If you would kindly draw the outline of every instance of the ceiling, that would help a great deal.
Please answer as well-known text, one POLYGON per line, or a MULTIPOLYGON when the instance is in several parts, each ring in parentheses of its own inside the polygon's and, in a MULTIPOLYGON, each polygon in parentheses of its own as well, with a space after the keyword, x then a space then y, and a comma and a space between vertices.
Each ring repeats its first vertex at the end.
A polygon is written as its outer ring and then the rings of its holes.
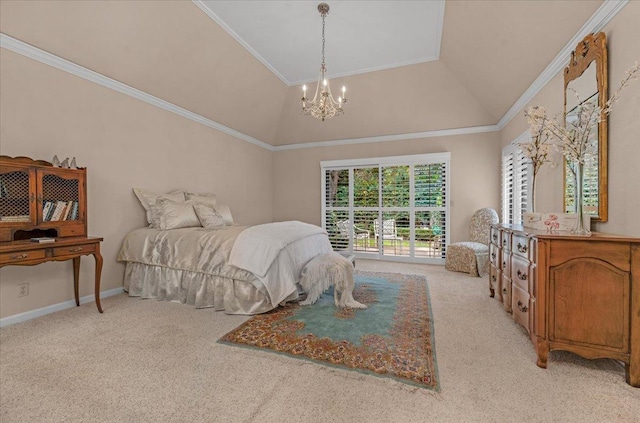
MULTIPOLYGON (((326 63, 330 77, 338 77, 435 60, 439 58, 445 4, 444 0, 420 1, 345 1, 333 0, 328 2, 331 10, 325 19, 326 63)), ((321 61, 322 31, 322 19, 317 7, 322 0, 284 1, 232 1, 194 0, 196 4, 289 86, 317 80, 321 61)))

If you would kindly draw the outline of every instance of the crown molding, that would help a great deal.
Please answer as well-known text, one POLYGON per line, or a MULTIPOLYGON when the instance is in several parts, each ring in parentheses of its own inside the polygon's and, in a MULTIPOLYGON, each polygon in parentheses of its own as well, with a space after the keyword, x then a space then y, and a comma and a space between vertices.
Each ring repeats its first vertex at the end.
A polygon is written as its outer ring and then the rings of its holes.
POLYGON ((0 47, 7 49, 56 68, 121 93, 181 116, 237 138, 273 152, 273 146, 257 139, 226 126, 157 97, 74 63, 2 33, 0 33, 0 47))
POLYGON ((345 139, 328 141, 323 141, 283 145, 274 147, 274 151, 283 151, 299 149, 324 147, 383 142, 428 138, 470 134, 492 132, 498 131, 497 125, 486 125, 484 126, 479 126, 427 131, 425 132, 411 133, 388 135, 369 137, 345 139))
POLYGON ((497 124, 498 129, 501 130, 517 115, 521 112, 524 107, 564 68, 569 61, 570 55, 577 44, 588 34, 600 31, 630 0, 606 0, 556 56, 531 85, 503 116, 497 124))
POLYGON ((288 86, 294 85, 291 83, 280 73, 265 59, 256 51, 239 35, 220 18, 201 0, 192 0, 192 2, 228 33, 230 35, 244 48, 266 67, 284 83, 288 86))

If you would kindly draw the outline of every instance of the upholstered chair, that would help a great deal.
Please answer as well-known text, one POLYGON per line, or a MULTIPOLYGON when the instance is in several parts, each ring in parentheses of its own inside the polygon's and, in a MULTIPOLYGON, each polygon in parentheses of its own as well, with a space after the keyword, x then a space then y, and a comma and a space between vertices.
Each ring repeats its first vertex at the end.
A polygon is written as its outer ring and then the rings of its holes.
POLYGON ((497 212, 490 208, 484 208, 476 211, 473 215, 471 219, 469 231, 469 241, 453 243, 447 246, 446 254, 445 267, 448 270, 468 273, 472 276, 477 276, 481 277, 487 274, 489 266, 489 248, 490 224, 499 223, 499 218, 497 212))

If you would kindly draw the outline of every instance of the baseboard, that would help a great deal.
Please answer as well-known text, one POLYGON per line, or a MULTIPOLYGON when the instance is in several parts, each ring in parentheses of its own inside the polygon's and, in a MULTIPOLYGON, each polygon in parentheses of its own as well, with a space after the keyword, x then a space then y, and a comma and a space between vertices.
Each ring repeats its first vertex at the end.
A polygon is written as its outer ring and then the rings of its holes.
MULTIPOLYGON (((29 311, 6 317, 0 319, 0 328, 10 325, 33 319, 39 317, 76 306, 75 300, 69 300, 64 302, 29 311)), ((101 299, 117 295, 124 292, 122 287, 100 292, 100 297, 101 299)), ((80 304, 83 304, 95 301, 95 295, 89 295, 80 298, 80 304)))

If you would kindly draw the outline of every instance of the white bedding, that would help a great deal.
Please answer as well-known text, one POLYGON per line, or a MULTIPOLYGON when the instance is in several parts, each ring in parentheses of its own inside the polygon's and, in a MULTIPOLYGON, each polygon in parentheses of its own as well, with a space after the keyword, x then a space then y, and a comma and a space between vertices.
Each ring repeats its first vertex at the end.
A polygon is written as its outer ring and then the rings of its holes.
MULTIPOLYGON (((228 226, 220 229, 208 230, 200 227, 194 228, 185 228, 163 231, 151 228, 136 229, 126 236, 119 254, 116 260, 203 274, 209 276, 250 283, 258 290, 265 294, 272 308, 296 293, 296 284, 299 280, 302 269, 307 262, 317 255, 333 251, 325 231, 319 228, 312 230, 303 231, 293 238, 287 236, 286 241, 264 274, 258 275, 230 264, 229 259, 235 242, 241 233, 246 230, 247 226, 228 226)), ((274 231, 276 238, 275 244, 283 244, 276 236, 286 225, 274 224, 280 228, 274 231)), ((300 228, 299 222, 291 222, 290 226, 300 228)), ((261 262, 260 266, 265 266, 264 257, 258 257, 261 262)), ((284 228, 287 233, 296 232, 284 228)), ((239 254, 246 258, 247 254, 239 254)))

